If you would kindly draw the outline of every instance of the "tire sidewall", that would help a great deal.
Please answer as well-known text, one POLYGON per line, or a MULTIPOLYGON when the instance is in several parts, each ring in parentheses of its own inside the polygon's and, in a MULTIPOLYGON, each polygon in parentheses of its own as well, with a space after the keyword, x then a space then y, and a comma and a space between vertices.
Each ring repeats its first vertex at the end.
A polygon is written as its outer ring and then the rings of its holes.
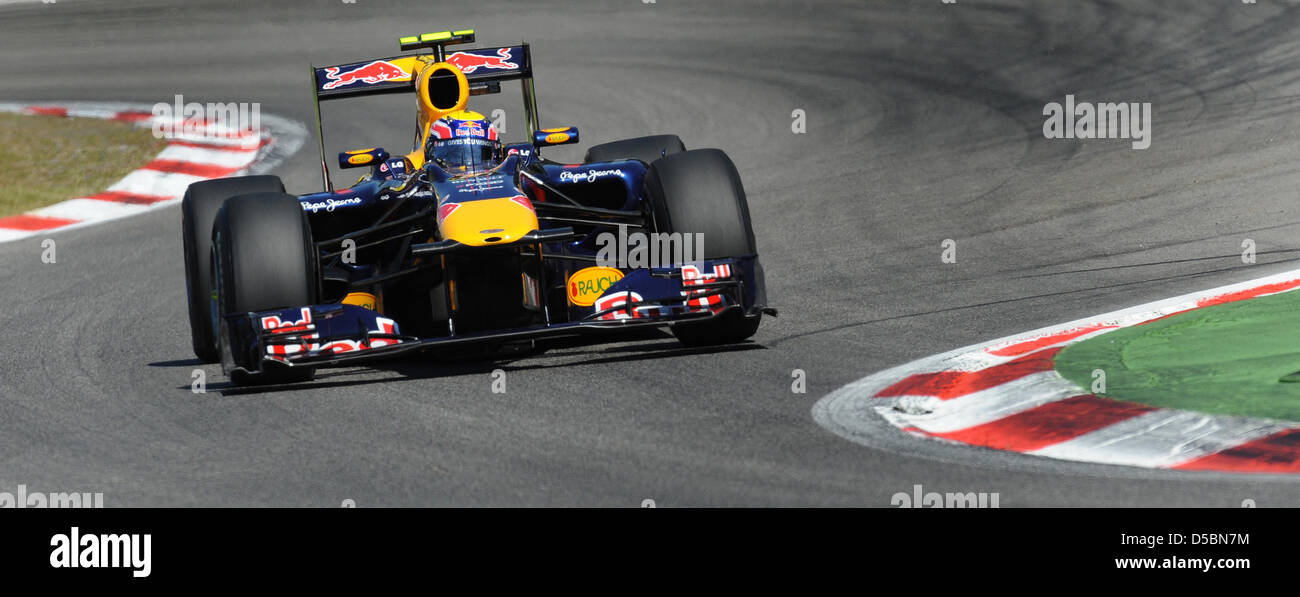
MULTIPOLYGON (((318 258, 307 217, 295 196, 278 193, 256 193, 234 197, 226 202, 217 216, 212 235, 217 314, 231 314, 310 306, 319 302, 318 258)), ((280 367, 257 372, 233 371, 230 379, 237 385, 246 385, 308 381, 314 376, 314 369, 306 367, 280 367)), ((223 343, 230 342, 228 328, 218 315, 214 315, 213 322, 223 343)))
POLYGON ((662 158, 647 170, 644 193, 654 219, 654 227, 657 232, 674 232, 704 234, 705 258, 727 258, 756 253, 756 244, 745 192, 733 163, 725 153, 716 149, 697 149, 662 158), (725 230, 722 246, 710 245, 709 231, 725 230), (708 185, 726 190, 722 192, 699 192, 708 185), (712 217, 705 219, 700 214, 710 212, 712 217))
POLYGON ((182 238, 188 310, 194 353, 203 362, 216 362, 219 357, 219 343, 212 324, 211 295, 213 290, 211 266, 212 232, 217 215, 225 200, 235 195, 259 191, 284 192, 283 184, 277 176, 260 175, 203 181, 189 185, 182 201, 182 238))

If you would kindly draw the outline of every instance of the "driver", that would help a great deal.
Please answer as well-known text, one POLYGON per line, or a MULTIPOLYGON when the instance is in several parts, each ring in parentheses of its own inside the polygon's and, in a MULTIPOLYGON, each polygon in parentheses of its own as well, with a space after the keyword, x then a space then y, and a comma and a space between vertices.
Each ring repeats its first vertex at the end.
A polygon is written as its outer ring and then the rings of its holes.
POLYGON ((480 113, 463 109, 432 122, 425 149, 425 161, 435 163, 450 174, 475 173, 485 171, 497 165, 502 157, 502 146, 496 128, 480 113))

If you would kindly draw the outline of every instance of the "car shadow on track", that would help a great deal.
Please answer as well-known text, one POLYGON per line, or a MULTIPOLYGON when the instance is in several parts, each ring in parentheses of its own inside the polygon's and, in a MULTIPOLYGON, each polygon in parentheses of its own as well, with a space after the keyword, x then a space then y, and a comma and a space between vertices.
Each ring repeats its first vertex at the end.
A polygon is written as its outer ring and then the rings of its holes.
POLYGON ((198 367, 204 365, 205 363, 196 358, 191 358, 187 359, 181 359, 166 361, 160 361, 149 363, 149 367, 198 367))

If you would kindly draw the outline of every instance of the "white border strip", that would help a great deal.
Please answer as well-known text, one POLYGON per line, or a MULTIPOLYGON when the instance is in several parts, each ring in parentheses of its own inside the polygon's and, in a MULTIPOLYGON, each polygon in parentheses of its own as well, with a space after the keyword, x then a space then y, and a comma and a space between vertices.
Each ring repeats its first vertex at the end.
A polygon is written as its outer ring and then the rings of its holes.
MULTIPOLYGON (((1300 279, 1300 270, 1290 270, 1258 279, 1192 293, 972 345, 904 364, 854 381, 820 399, 811 410, 816 422, 833 433, 858 444, 877 446, 884 444, 878 436, 884 430, 916 429, 933 433, 954 431, 998 419, 1035 406, 1089 392, 1052 371, 1036 374, 948 401, 922 396, 876 398, 878 392, 912 375, 948 371, 976 371, 1026 356, 1029 352, 1004 357, 988 352, 1083 327, 1102 325, 1126 327, 1197 307, 1202 301, 1300 279)), ((1258 418, 1212 415, 1159 408, 1150 413, 1121 422, 1027 453, 1064 460, 1155 468, 1167 468, 1296 426, 1292 423, 1258 418)), ((1114 329, 1110 328, 1034 349, 1036 351, 1081 341, 1114 329)), ((908 433, 916 437, 930 437, 921 433, 908 433)), ((1264 292, 1255 296, 1267 296, 1278 292, 1264 292)))
MULTIPOLYGON (((91 197, 78 197, 31 211, 22 215, 73 220, 71 224, 35 230, 0 227, 0 243, 98 224, 151 211, 172 205, 180 200, 189 184, 210 177, 142 168, 132 172, 105 190, 164 198, 153 203, 137 204, 91 197)), ((190 139, 176 137, 153 159, 233 170, 224 176, 265 173, 298 151, 307 139, 307 129, 302 123, 270 114, 260 114, 263 128, 257 139, 190 139), (178 142, 196 141, 216 147, 191 147, 178 142)), ((30 108, 65 109, 68 117, 117 119, 146 128, 153 128, 158 118, 121 118, 122 113, 152 114, 153 104, 117 102, 33 101, 29 102, 0 102, 0 112, 26 114, 30 108)), ((38 118, 55 116, 32 115, 38 118)))

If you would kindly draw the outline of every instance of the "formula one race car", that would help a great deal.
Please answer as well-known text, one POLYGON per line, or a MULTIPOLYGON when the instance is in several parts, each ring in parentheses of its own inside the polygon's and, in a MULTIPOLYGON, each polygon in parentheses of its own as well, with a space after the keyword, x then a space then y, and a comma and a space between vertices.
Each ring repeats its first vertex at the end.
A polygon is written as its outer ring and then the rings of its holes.
POLYGON ((587 335, 642 326, 667 326, 684 345, 730 344, 753 336, 768 306, 745 194, 732 160, 719 149, 686 150, 675 134, 644 137, 592 146, 582 164, 560 164, 541 158, 540 148, 577 142, 579 132, 573 127, 538 129, 529 45, 447 52, 446 46, 474 42, 474 31, 466 29, 401 38, 399 48, 416 54, 312 69, 325 191, 301 196, 288 195, 277 176, 249 176, 197 182, 189 187, 182 202, 184 251, 194 353, 205 362, 219 362, 236 385, 310 380, 316 368, 417 351, 462 355, 468 345, 491 350, 559 337, 587 335), (369 168, 352 188, 332 189, 319 116, 321 100, 413 91, 418 109, 415 151, 394 157, 379 148, 342 152, 338 166, 369 168), (520 81, 531 141, 504 145, 493 123, 466 108, 469 96, 500 92, 501 81, 520 81))

